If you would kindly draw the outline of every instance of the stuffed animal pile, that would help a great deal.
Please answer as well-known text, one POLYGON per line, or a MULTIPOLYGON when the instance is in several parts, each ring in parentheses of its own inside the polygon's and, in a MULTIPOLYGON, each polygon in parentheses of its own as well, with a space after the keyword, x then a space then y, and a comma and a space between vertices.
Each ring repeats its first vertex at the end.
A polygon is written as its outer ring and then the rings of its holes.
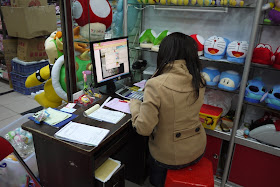
POLYGON ((229 91, 233 91, 238 89, 240 85, 241 77, 237 72, 229 70, 230 71, 225 71, 221 73, 220 72, 217 68, 211 67, 204 67, 201 73, 205 80, 206 80, 206 84, 210 86, 214 86, 218 85, 219 88, 225 90, 229 91))
MULTIPOLYGON (((229 62, 233 62, 243 64, 245 61, 249 45, 247 41, 234 41, 230 42, 227 38, 225 38, 218 36, 212 36, 205 40, 202 36, 197 34, 192 34, 194 35, 189 35, 196 41, 198 48, 198 55, 202 57, 203 53, 205 57, 214 60, 220 60, 226 58, 229 62)), ((140 48, 150 48, 154 51, 158 51, 159 45, 163 39, 165 37, 171 33, 167 30, 162 32, 157 35, 155 31, 151 29, 147 29, 141 33, 139 38, 140 48)))

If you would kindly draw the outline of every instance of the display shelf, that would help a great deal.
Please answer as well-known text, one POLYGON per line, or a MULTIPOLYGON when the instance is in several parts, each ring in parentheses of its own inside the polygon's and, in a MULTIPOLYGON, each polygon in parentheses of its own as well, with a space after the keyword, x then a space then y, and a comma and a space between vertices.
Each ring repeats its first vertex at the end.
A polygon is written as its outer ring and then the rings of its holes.
POLYGON ((219 130, 214 129, 216 130, 205 129, 206 133, 209 135, 219 138, 221 138, 221 139, 229 141, 230 139, 230 134, 231 136, 230 132, 223 132, 219 130))
POLYGON ((267 26, 280 26, 280 24, 270 23, 261 23, 258 25, 267 26))
POLYGON ((231 91, 226 90, 219 88, 216 86, 211 86, 207 85, 206 88, 217 90, 219 90, 225 92, 236 94, 240 93, 239 92, 239 90, 231 91))
POLYGON ((184 5, 166 4, 159 4, 161 3, 156 4, 140 3, 134 3, 136 2, 130 3, 128 1, 128 5, 133 6, 144 6, 157 7, 172 8, 176 8, 177 10, 181 8, 181 9, 198 8, 203 9, 207 9, 220 10, 222 8, 246 8, 253 9, 255 8, 255 4, 251 3, 245 5, 241 7, 239 6, 229 6, 231 5, 222 6, 212 5, 208 6, 192 5, 189 3, 188 5, 184 5))
POLYGON ((253 63, 252 62, 251 67, 256 68, 265 69, 275 71, 280 71, 280 69, 277 69, 273 67, 268 65, 265 65, 253 63))
POLYGON ((277 156, 280 156, 280 148, 264 144, 259 142, 254 139, 248 139, 243 137, 237 136, 235 136, 235 143, 241 145, 258 150, 264 152, 277 156))
POLYGON ((271 108, 266 105, 264 104, 266 103, 252 103, 245 101, 244 100, 244 104, 245 104, 261 108, 267 111, 280 115, 280 111, 276 110, 271 108))

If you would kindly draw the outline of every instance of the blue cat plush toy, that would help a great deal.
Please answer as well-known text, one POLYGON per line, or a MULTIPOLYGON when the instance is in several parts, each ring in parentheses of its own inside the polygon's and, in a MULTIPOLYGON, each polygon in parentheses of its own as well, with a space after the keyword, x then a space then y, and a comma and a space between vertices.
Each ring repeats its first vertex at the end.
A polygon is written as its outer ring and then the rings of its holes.
POLYGON ((264 87, 264 83, 260 80, 256 79, 252 80, 249 80, 246 87, 245 91, 245 95, 244 100, 253 103, 260 103, 261 98, 262 98, 266 91, 264 87))
POLYGON ((227 60, 231 62, 242 63, 242 65, 245 61, 245 58, 247 54, 249 43, 245 41, 232 41, 227 47, 227 60))
POLYGON ((205 80, 207 85, 212 86, 214 86, 218 84, 220 76, 220 73, 217 68, 211 67, 205 67, 204 69, 203 67, 202 73, 201 71, 203 77, 205 80))
POLYGON ((233 71, 224 71, 226 72, 222 72, 220 77, 220 81, 218 85, 218 87, 225 90, 232 91, 236 90, 239 86, 240 85, 241 77, 237 72, 233 71))
POLYGON ((211 59, 216 60, 222 59, 224 56, 226 52, 227 46, 229 44, 229 40, 228 39, 216 36, 212 36, 206 40, 204 46, 204 56, 211 59))
POLYGON ((272 90, 269 91, 267 96, 265 100, 265 101, 269 107, 277 110, 280 110, 280 85, 275 85, 272 90))

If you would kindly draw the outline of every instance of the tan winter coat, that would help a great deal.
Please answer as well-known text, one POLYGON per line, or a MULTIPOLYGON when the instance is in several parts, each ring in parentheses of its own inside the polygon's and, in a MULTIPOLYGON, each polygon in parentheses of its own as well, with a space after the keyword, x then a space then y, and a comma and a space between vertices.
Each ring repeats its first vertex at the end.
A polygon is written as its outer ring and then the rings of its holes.
POLYGON ((189 163, 193 161, 204 153, 206 142, 206 136, 205 131, 199 119, 199 112, 203 102, 205 88, 200 89, 200 94, 198 99, 195 98, 195 92, 192 86, 192 77, 187 68, 184 60, 176 60, 173 65, 167 65, 162 74, 147 81, 144 93, 144 101, 135 101, 131 102, 130 107, 132 118, 132 124, 140 135, 149 136, 149 147, 151 155, 160 162, 169 165, 181 165, 189 163))

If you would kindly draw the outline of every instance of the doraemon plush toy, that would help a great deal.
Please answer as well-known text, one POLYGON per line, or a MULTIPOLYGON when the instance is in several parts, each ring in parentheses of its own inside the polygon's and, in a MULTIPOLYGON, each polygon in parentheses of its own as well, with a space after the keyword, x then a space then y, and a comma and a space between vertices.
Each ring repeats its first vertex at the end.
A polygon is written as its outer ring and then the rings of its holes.
POLYGON ((213 67, 205 67, 204 69, 203 67, 202 73, 201 71, 203 77, 205 80, 207 85, 212 86, 216 86, 218 84, 220 77, 220 73, 218 69, 213 67))
POLYGON ((226 72, 222 72, 220 77, 220 81, 218 85, 219 88, 226 90, 232 91, 236 90, 239 86, 240 85, 241 77, 237 72, 233 71, 224 71, 226 72))
POLYGON ((260 101, 265 93, 266 92, 264 83, 261 80, 257 79, 252 79, 254 80, 249 80, 246 87, 245 91, 245 95, 244 100, 253 103, 260 103, 260 101))
POLYGON ((265 65, 272 65, 272 55, 273 57, 272 47, 270 45, 266 44, 260 44, 262 43, 258 44, 256 48, 254 49, 252 58, 252 62, 265 65))
POLYGON ((206 40, 204 46, 204 56, 211 59, 216 60, 222 59, 224 56, 226 52, 227 46, 229 44, 229 40, 228 39, 216 36, 212 36, 206 40))
POLYGON ((152 29, 148 29, 144 31, 143 31, 140 36, 139 39, 140 47, 145 48, 151 48, 153 45, 154 41, 157 36, 157 34, 152 29))
POLYGON ((265 101, 269 107, 275 109, 280 110, 280 85, 275 85, 272 90, 270 90, 265 100, 265 101))
POLYGON ((245 61, 245 58, 247 54, 249 43, 245 41, 234 41, 230 43, 229 44, 227 47, 227 60, 231 62, 242 63, 242 65, 245 61))

